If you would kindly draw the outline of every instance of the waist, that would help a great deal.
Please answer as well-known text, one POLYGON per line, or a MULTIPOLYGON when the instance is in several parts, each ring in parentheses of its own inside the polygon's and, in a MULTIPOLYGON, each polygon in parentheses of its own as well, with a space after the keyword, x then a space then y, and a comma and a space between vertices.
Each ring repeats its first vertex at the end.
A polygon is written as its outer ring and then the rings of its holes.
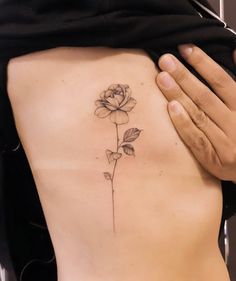
MULTIPOLYGON (((73 174, 70 170, 71 180, 67 187, 66 194, 63 185, 57 187, 57 200, 50 200, 43 199, 47 202, 46 206, 51 206, 49 211, 50 217, 49 222, 56 255, 59 281, 94 280, 92 281, 123 280, 127 281, 132 280, 198 281, 229 281, 228 273, 219 249, 217 241, 221 215, 221 193, 218 184, 200 184, 199 179, 195 181, 189 177, 179 174, 179 177, 173 177, 173 174, 166 172, 164 178, 145 181, 141 173, 135 185, 134 180, 116 180, 115 188, 115 212, 116 234, 112 233, 111 195, 109 190, 104 194, 104 185, 100 186, 98 177, 93 174, 95 184, 93 188, 84 185, 79 188, 77 180, 73 186, 73 174), (57 206, 64 206, 60 210, 57 206)), ((65 174, 60 171, 62 183, 65 174)), ((54 176, 51 172, 52 178, 59 175, 57 170, 54 176)), ((78 177, 75 171, 74 178, 78 177)))
MULTIPOLYGON (((217 240, 221 215, 221 195, 219 187, 213 184, 201 184, 183 176, 179 178, 167 173, 165 179, 142 182, 141 175, 136 179, 140 182, 135 184, 131 181, 116 181, 115 200, 115 208, 116 234, 112 235, 111 196, 101 196, 103 190, 98 188, 99 184, 87 193, 79 192, 80 202, 78 198, 73 201, 70 196, 62 195, 64 199, 63 203, 66 208, 67 218, 58 220, 53 216, 50 220, 55 219, 54 224, 61 226, 53 228, 53 233, 58 269, 59 281, 76 280, 137 280, 193 281, 197 280, 206 281, 229 281, 228 273, 219 249, 217 240), (78 212, 75 220, 75 208, 78 212), (214 270, 211 269, 214 263, 214 270)), ((68 194, 72 193, 69 188, 68 194)), ((82 186, 88 190, 89 187, 82 186)), ((57 210, 57 219, 59 215, 57 210)))

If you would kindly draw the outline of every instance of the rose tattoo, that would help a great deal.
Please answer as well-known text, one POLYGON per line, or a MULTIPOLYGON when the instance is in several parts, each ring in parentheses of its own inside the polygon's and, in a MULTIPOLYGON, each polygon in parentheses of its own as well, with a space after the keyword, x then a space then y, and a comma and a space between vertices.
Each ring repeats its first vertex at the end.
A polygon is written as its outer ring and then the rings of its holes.
POLYGON ((116 135, 116 151, 106 149, 106 154, 109 164, 114 163, 113 169, 112 173, 108 172, 103 173, 106 180, 109 180, 111 184, 112 195, 113 225, 113 231, 115 234, 115 219, 114 196, 114 181, 115 171, 117 164, 118 160, 122 157, 122 149, 125 154, 131 156, 131 155, 135 156, 135 152, 134 147, 130 143, 137 139, 142 131, 136 128, 131 128, 125 131, 123 136, 123 140, 119 143, 120 140, 119 135, 118 126, 124 124, 128 123, 129 119, 128 113, 134 108, 137 103, 135 99, 131 97, 131 90, 128 85, 120 84, 112 84, 107 90, 103 91, 100 95, 100 99, 96 100, 95 104, 97 107, 94 113, 97 117, 102 118, 109 117, 111 122, 115 123, 116 135))

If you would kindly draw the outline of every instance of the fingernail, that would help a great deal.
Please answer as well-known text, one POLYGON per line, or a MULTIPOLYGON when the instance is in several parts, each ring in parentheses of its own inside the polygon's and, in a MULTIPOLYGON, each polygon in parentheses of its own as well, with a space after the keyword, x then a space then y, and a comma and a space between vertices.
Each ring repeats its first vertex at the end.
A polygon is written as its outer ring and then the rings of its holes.
POLYGON ((181 107, 178 102, 174 100, 174 101, 169 102, 169 108, 171 111, 172 112, 177 115, 181 113, 181 107))
POLYGON ((193 50, 193 45, 191 44, 185 44, 178 46, 179 51, 181 55, 185 58, 187 58, 192 54, 193 50))
POLYGON ((176 65, 174 59, 169 55, 165 55, 161 57, 160 61, 160 65, 163 70, 172 71, 176 69, 176 65))
POLYGON ((158 75, 158 79, 161 85, 166 88, 173 88, 175 85, 175 80, 166 72, 162 72, 158 75))

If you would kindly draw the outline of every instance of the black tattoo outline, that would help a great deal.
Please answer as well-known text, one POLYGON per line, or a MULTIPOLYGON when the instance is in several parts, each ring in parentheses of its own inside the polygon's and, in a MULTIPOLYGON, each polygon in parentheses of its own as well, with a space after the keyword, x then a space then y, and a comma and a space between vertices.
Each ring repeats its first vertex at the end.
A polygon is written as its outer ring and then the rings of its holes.
POLYGON ((107 149, 105 151, 109 164, 111 164, 114 160, 114 164, 112 173, 108 172, 103 172, 105 179, 110 181, 111 185, 112 195, 112 209, 113 229, 113 233, 116 233, 115 218, 115 208, 114 191, 115 193, 114 184, 114 178, 118 160, 124 155, 119 151, 122 150, 127 155, 135 157, 135 151, 134 147, 130 143, 138 138, 142 130, 135 128, 131 128, 125 131, 123 138, 120 144, 118 126, 129 122, 129 117, 127 112, 130 112, 135 106, 137 102, 134 98, 131 97, 131 90, 129 86, 125 84, 113 84, 108 87, 109 88, 100 94, 100 99, 96 100, 95 104, 97 107, 94 113, 97 117, 102 118, 109 117, 111 122, 115 123, 116 137, 116 151, 114 151, 107 149))

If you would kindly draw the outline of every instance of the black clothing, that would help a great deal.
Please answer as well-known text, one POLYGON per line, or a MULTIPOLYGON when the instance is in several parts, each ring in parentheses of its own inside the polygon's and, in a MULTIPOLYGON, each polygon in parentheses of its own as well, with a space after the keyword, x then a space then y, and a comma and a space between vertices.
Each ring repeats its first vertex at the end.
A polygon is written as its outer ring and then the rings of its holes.
MULTIPOLYGON (((186 65, 177 52, 177 45, 185 43, 194 43, 198 45, 220 64, 234 77, 236 70, 232 58, 232 53, 236 45, 236 36, 225 27, 223 23, 211 16, 192 1, 180 0, 76 0, 0 0, 0 147, 1 153, 0 160, 0 261, 11 274, 12 270, 12 260, 17 278, 23 273, 21 281, 32 280, 55 280, 55 266, 46 269, 49 263, 45 261, 53 258, 53 250, 44 217, 28 162, 22 146, 15 150, 19 142, 10 103, 7 94, 7 65, 10 58, 37 51, 62 46, 105 46, 115 48, 141 48, 145 50, 156 64, 160 55, 170 51, 186 65), (35 261, 31 263, 31 269, 35 267, 35 275, 31 277, 30 265, 22 272, 23 267, 32 259, 44 260, 45 262, 35 261), (47 274, 39 274, 43 264, 47 274)), ((229 181, 222 181, 224 203, 222 213, 220 233, 222 233, 224 221, 236 213, 236 185, 229 181)), ((212 9, 205 0, 198 0, 206 7, 212 9)), ((192 68, 188 66, 195 75, 199 76, 192 68)), ((9 280, 14 281, 13 272, 9 280)))

